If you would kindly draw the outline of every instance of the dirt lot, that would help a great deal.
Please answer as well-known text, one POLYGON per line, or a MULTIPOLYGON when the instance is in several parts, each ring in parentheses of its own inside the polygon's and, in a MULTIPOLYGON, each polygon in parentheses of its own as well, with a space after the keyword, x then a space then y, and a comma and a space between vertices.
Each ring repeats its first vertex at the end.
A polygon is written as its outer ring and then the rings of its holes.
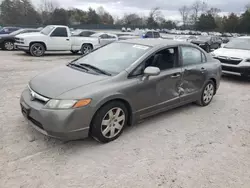
POLYGON ((100 144, 90 138, 83 141, 65 142, 45 137, 28 126, 21 114, 19 106, 19 99, 21 92, 32 77, 39 73, 64 64, 75 57, 71 55, 50 55, 40 58, 35 58, 25 55, 21 52, 0 52, 0 92, 1 96, 0 103, 0 188, 76 188, 105 187, 109 188, 118 187, 125 187, 132 188, 136 187, 151 188, 157 187, 176 188, 249 188, 250 182, 250 83, 234 77, 224 77, 218 92, 210 106, 202 108, 193 104, 164 113, 151 118, 135 126, 127 128, 123 135, 117 140, 108 144, 100 144))

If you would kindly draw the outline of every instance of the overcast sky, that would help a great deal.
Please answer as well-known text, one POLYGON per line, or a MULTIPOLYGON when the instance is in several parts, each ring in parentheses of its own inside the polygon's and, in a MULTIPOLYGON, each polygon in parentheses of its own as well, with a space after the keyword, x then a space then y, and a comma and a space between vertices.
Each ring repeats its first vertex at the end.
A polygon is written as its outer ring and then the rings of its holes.
MULTIPOLYGON (((167 18, 176 20, 180 19, 178 10, 181 6, 186 5, 190 5, 196 0, 57 0, 61 7, 67 8, 74 7, 86 10, 89 7, 96 8, 102 6, 113 15, 121 16, 125 13, 133 13, 135 12, 142 15, 147 15, 149 11, 152 7, 160 7, 163 13, 167 18)), ((221 9, 222 13, 233 12, 239 13, 244 11, 245 5, 250 2, 249 0, 205 0, 210 7, 215 7, 221 9)), ((37 5, 39 4, 40 0, 31 0, 37 5)))

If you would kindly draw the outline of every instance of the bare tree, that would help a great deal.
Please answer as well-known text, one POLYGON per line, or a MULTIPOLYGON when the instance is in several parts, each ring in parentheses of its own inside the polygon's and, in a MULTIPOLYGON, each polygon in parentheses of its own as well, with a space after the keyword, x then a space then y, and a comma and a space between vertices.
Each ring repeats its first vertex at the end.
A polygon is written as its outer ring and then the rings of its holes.
POLYGON ((179 11, 181 15, 184 27, 186 27, 188 24, 190 12, 190 8, 184 5, 185 6, 182 6, 179 10, 179 11))
POLYGON ((192 22, 193 22, 193 24, 197 23, 198 19, 200 15, 200 14, 207 10, 207 5, 204 1, 198 0, 194 2, 191 6, 191 8, 190 8, 192 13, 190 17, 192 22))
POLYGON ((57 1, 55 0, 41 0, 40 6, 39 7, 39 11, 41 15, 42 22, 43 24, 47 24, 51 18, 52 15, 54 11, 58 8, 59 8, 59 5, 57 1))

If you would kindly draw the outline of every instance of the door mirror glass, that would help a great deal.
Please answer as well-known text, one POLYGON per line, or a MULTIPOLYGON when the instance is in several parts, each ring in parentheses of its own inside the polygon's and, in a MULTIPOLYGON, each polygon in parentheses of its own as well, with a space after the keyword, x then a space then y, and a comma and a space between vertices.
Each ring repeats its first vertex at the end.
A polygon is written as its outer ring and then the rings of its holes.
POLYGON ((156 76, 160 74, 160 69, 157 67, 150 66, 148 67, 144 70, 144 75, 147 76, 156 76))

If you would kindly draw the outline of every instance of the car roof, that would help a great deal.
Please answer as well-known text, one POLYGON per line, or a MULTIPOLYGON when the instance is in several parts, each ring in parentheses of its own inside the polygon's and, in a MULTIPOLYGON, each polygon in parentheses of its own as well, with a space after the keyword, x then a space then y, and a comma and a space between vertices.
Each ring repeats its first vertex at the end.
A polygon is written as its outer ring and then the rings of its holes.
POLYGON ((154 47, 159 46, 168 46, 177 45, 175 46, 182 44, 187 44, 191 46, 196 46, 194 45, 193 45, 187 42, 178 41, 166 39, 127 39, 129 40, 119 41, 125 43, 129 43, 143 45, 154 47))

